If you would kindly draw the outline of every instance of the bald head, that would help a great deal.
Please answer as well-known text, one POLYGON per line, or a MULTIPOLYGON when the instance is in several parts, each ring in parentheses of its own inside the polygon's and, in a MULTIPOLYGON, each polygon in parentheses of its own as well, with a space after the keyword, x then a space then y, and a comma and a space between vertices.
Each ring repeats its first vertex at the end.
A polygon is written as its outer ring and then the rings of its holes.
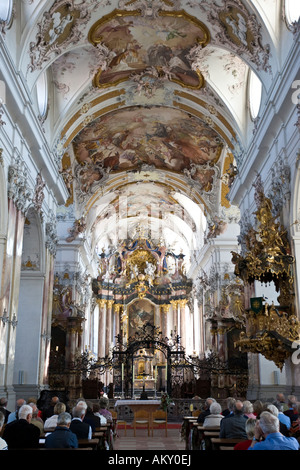
POLYGON ((244 412, 243 402, 239 400, 237 400, 234 405, 233 412, 234 410, 234 414, 243 414, 244 412))

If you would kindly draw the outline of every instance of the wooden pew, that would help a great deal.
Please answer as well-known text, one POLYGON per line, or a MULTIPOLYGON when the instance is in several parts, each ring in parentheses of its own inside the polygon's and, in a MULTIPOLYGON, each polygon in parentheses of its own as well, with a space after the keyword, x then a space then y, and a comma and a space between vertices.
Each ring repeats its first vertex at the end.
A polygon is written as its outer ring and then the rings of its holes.
POLYGON ((194 423, 197 423, 197 417, 189 416, 184 416, 183 419, 183 426, 185 430, 185 449, 187 450, 191 450, 190 447, 190 434, 193 427, 194 423))
POLYGON ((197 424, 199 423, 194 423, 194 433, 195 433, 193 441, 193 449, 196 450, 211 450, 211 438, 214 437, 219 437, 220 430, 220 426, 212 427, 205 427, 202 425, 197 424))
POLYGON ((91 439, 78 439, 78 448, 84 448, 88 447, 94 449, 92 450, 97 450, 99 443, 99 439, 97 438, 93 438, 91 439))
POLYGON ((227 449, 228 450, 233 450, 234 446, 238 443, 244 440, 245 439, 239 439, 219 438, 211 438, 212 448, 212 450, 224 450, 225 446, 227 449))
MULTIPOLYGON (((78 449, 80 449, 97 450, 99 445, 99 438, 93 438, 91 439, 78 439, 78 449)), ((41 438, 39 441, 39 449, 42 450, 42 449, 49 450, 45 448, 45 439, 41 438)), ((56 450, 54 449, 48 449, 51 450, 56 450)), ((75 450, 77 449, 72 449, 75 450)))

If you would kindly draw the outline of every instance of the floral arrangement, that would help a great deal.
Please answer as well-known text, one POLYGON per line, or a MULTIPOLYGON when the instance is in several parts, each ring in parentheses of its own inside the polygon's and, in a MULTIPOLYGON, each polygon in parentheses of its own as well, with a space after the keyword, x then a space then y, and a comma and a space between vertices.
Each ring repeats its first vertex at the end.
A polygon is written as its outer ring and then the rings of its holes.
POLYGON ((169 396, 166 392, 163 392, 161 396, 161 408, 165 411, 166 411, 168 407, 171 402, 171 398, 169 396))

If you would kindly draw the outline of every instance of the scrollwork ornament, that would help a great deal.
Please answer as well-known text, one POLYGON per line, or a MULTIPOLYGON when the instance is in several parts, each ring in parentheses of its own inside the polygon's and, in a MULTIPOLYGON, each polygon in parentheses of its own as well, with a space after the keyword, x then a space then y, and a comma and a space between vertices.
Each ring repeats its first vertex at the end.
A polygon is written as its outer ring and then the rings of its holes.
POLYGON ((31 192, 28 183, 28 171, 25 165, 24 161, 22 161, 20 157, 16 157, 18 158, 14 159, 8 170, 8 197, 13 200, 18 210, 19 210, 24 214, 31 199, 31 192))

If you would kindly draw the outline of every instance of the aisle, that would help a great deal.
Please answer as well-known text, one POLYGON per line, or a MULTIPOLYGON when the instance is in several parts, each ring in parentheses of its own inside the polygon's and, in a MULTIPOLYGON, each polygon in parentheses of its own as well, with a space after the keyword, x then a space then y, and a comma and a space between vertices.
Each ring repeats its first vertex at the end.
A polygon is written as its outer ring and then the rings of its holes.
POLYGON ((124 430, 120 429, 118 433, 119 434, 115 441, 115 445, 114 450, 162 450, 160 451, 169 450, 185 450, 185 442, 181 440, 180 429, 176 428, 177 429, 168 429, 168 437, 165 436, 165 431, 161 429, 156 429, 153 436, 148 437, 146 429, 138 429, 135 438, 133 435, 133 429, 127 429, 127 436, 124 435, 124 430))

